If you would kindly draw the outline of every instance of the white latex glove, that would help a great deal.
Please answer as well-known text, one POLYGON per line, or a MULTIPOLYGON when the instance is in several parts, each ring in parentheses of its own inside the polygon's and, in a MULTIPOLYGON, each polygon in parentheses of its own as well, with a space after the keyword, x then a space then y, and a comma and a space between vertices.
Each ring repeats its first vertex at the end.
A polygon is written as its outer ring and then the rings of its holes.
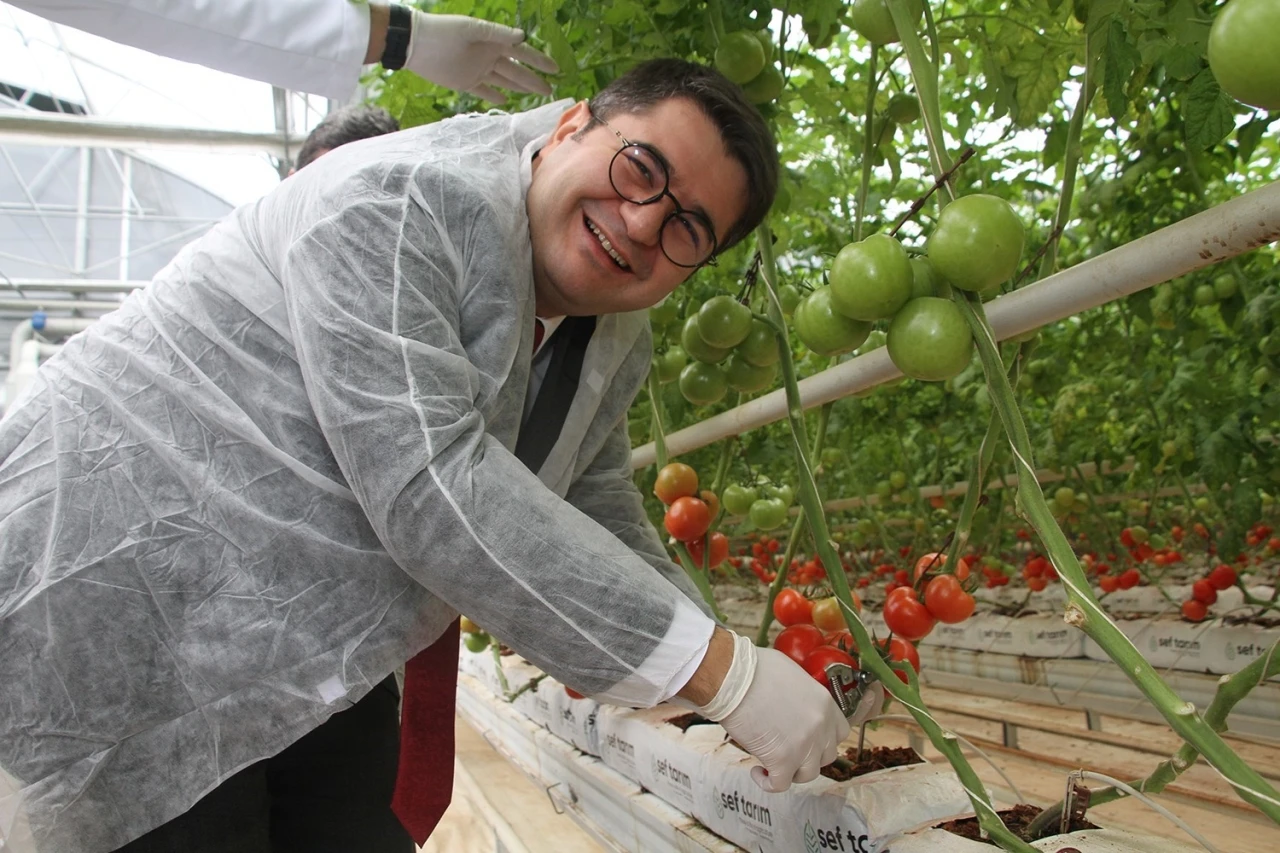
POLYGON ((783 792, 794 782, 808 782, 818 777, 820 769, 837 758, 839 744, 849 735, 850 727, 829 692, 786 655, 770 648, 758 648, 746 638, 735 634, 734 658, 722 685, 711 703, 698 709, 703 716, 720 723, 736 742, 761 761, 763 767, 753 767, 752 778, 764 791, 783 792))
POLYGON ((469 93, 494 103, 503 104, 507 99, 493 87, 550 95, 551 86, 521 63, 548 74, 558 73, 558 65, 549 57, 524 42, 525 34, 519 29, 461 15, 433 14, 413 10, 413 23, 405 67, 427 80, 448 88, 469 93))

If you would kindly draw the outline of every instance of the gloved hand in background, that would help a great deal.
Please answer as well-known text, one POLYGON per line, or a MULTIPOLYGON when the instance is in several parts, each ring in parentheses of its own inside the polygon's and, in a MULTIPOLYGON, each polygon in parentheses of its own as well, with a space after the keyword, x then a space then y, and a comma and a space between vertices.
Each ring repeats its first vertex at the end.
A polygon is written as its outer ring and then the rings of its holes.
POLYGON ((434 14, 415 10, 405 68, 434 83, 452 89, 469 93, 493 103, 502 104, 507 100, 495 87, 546 95, 551 94, 551 86, 525 65, 548 74, 558 73, 558 65, 549 57, 524 42, 525 34, 519 29, 462 15, 434 14))
POLYGON ((753 780, 766 792, 784 792, 791 784, 815 780, 821 768, 837 758, 839 745, 850 733, 850 724, 858 725, 878 712, 884 695, 879 684, 867 691, 853 720, 846 720, 829 692, 790 658, 774 649, 756 647, 746 638, 735 634, 733 660, 715 697, 707 704, 696 709, 704 716, 721 724, 737 743, 761 761, 763 766, 752 769, 753 780))

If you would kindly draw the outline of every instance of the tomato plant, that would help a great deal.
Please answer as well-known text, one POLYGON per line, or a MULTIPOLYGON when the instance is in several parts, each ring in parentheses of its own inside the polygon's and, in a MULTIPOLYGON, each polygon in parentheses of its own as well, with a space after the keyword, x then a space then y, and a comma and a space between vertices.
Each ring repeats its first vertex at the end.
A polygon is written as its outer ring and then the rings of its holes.
POLYGON ((933 629, 937 620, 917 597, 914 589, 908 586, 895 589, 886 598, 883 610, 883 617, 886 625, 894 634, 911 641, 917 641, 928 635, 933 629))
POLYGON ((847 665, 854 669, 858 669, 858 664, 850 654, 834 646, 820 645, 808 654, 803 664, 806 671, 816 680, 825 686, 830 684, 826 671, 827 666, 838 663, 847 665))
POLYGON ((791 588, 785 588, 779 592, 773 603, 773 614, 779 623, 788 627, 801 624, 812 624, 813 603, 796 590, 791 588))
POLYGON ((965 621, 973 614, 976 604, 974 597, 964 590, 955 575, 940 575, 931 579, 925 588, 924 603, 930 615, 942 623, 955 624, 965 621))
POLYGON ((722 532, 715 532, 710 535, 710 556, 704 565, 705 543, 706 537, 693 538, 686 543, 691 557, 697 566, 705 566, 709 568, 720 566, 728 558, 729 546, 728 538, 722 532))
POLYGON ((785 654, 802 666, 811 651, 826 643, 822 632, 813 625, 805 623, 797 623, 784 628, 774 640, 773 648, 785 654))
POLYGON ((664 525, 672 537, 681 542, 687 542, 703 536, 709 527, 712 519, 707 505, 702 499, 687 496, 675 499, 665 514, 664 525))
POLYGON ((830 286, 824 286, 816 289, 800 302, 794 312, 794 328, 797 336, 804 345, 818 355, 829 356, 853 351, 865 342, 871 330, 871 323, 852 319, 836 311, 833 305, 830 286))
POLYGON ((968 325, 953 301, 935 297, 921 297, 909 301, 894 317, 888 329, 888 352, 895 365, 907 376, 924 381, 940 381, 952 378, 969 365, 973 352, 973 337, 968 325))
POLYGON ((985 291, 1010 279, 1016 271, 1021 258, 1025 236, 1024 225, 1010 204, 1002 198, 986 194, 975 194, 962 197, 946 207, 928 240, 928 255, 938 273, 953 286, 970 291, 985 291))
POLYGON ((896 239, 883 235, 874 235, 860 242, 847 245, 840 250, 832 264, 830 274, 830 299, 832 307, 839 313, 853 320, 872 321, 891 317, 910 299, 914 275, 903 247, 896 239))
POLYGON ((672 462, 662 468, 658 473, 653 492, 664 504, 669 506, 678 498, 697 494, 698 488, 698 478, 694 469, 689 465, 678 462, 672 462))
POLYGON ((1269 110, 1280 110, 1280 54, 1276 50, 1275 34, 1280 31, 1280 5, 1272 0, 1230 0, 1217 14, 1210 32, 1207 51, 1209 65, 1222 88, 1233 97, 1247 104, 1269 110))

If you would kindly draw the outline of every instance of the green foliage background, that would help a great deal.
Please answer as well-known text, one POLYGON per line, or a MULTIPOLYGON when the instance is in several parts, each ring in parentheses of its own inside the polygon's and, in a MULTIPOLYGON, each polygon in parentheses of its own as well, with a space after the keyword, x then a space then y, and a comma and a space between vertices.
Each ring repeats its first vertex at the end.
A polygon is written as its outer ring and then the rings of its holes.
MULTIPOLYGON (((940 67, 941 107, 951 153, 973 145, 977 154, 957 174, 958 193, 988 192, 1011 200, 1028 226, 1028 266, 1049 238, 1061 191, 1069 122, 1083 88, 1086 63, 1097 90, 1085 116, 1072 212, 1049 273, 1081 262, 1280 177, 1279 115, 1249 108, 1222 94, 1205 59, 1209 28, 1220 4, 1207 0, 952 0, 928 4, 937 39, 928 45, 940 67)), ((1181 521, 1203 518, 1226 526, 1221 548, 1229 553, 1258 515, 1260 494, 1280 489, 1280 462, 1274 440, 1280 414, 1280 273, 1271 246, 1042 329, 1018 393, 1042 465, 1069 471, 1081 462, 1137 463, 1125 480, 1106 483, 1103 490, 1154 494, 1161 487, 1180 486, 1174 514, 1181 521), (1212 505, 1194 509, 1187 488, 1207 484, 1212 505), (1215 287, 1225 297, 1207 302, 1203 286, 1215 287)), ((875 146, 864 144, 871 48, 848 24, 849 4, 833 0, 683 2, 679 0, 483 0, 444 0, 425 9, 473 15, 522 27, 563 69, 553 81, 557 98, 586 98, 640 59, 671 55, 710 62, 720 33, 768 26, 788 82, 782 97, 762 109, 774 127, 786 169, 784 191, 770 220, 786 281, 802 288, 820 283, 830 257, 853 238, 861 215, 863 236, 887 230, 933 182, 921 123, 885 124, 875 146), (873 162, 862 210, 857 209, 865 151, 873 162)), ((831 497, 872 494, 894 470, 904 472, 913 486, 963 480, 991 414, 977 364, 946 384, 901 383, 834 404, 820 482, 831 497)), ((378 100, 409 126, 491 106, 402 74, 375 74, 369 81, 378 100)), ((729 479, 789 481, 794 464, 784 424, 744 434, 733 448, 729 479)), ((675 295, 682 319, 712 294, 738 293, 754 247, 743 244, 717 267, 701 271, 675 295)), ((892 96, 913 90, 899 44, 879 49, 874 114, 882 114, 892 96)), ((714 407, 692 407, 668 384, 663 398, 670 430, 685 426, 737 404, 736 394, 714 407)), ((929 204, 898 234, 910 250, 922 250, 937 208, 929 204)), ((631 412, 632 437, 638 445, 650 439, 650 405, 643 397, 631 412)), ((710 478, 723 449, 715 445, 683 458, 710 478)), ((887 514, 920 519, 930 512, 907 491, 887 514)), ((1150 502, 1134 501, 1111 513, 1112 522, 1154 512, 1150 502)), ((802 376, 830 365, 793 343, 802 376)), ((679 321, 654 330, 657 350, 679 343, 679 321)), ((523 110, 547 99, 518 95, 505 108, 523 110)), ((653 471, 636 474, 646 493, 653 471)))

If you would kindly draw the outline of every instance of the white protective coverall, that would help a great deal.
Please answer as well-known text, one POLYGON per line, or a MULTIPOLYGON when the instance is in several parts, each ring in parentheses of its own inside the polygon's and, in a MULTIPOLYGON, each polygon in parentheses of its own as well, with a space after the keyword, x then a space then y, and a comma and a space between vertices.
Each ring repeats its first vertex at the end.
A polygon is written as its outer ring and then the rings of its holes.
POLYGON ((0 424, 0 828, 16 851, 94 853, 111 850, 175 817, 236 771, 277 752, 359 698, 465 612, 555 677, 606 700, 648 706, 670 698, 696 666, 714 628, 685 573, 669 561, 631 480, 626 413, 650 366, 651 340, 645 312, 600 316, 562 433, 536 476, 513 456, 529 381, 534 303, 526 198, 533 155, 568 104, 562 102, 514 116, 472 115, 339 147, 186 247, 154 280, 49 360, 0 424))
POLYGON ((354 93, 368 48, 370 17, 368 3, 349 0, 4 0, 10 4, 49 20, 151 52, 291 89, 346 101, 354 93))

